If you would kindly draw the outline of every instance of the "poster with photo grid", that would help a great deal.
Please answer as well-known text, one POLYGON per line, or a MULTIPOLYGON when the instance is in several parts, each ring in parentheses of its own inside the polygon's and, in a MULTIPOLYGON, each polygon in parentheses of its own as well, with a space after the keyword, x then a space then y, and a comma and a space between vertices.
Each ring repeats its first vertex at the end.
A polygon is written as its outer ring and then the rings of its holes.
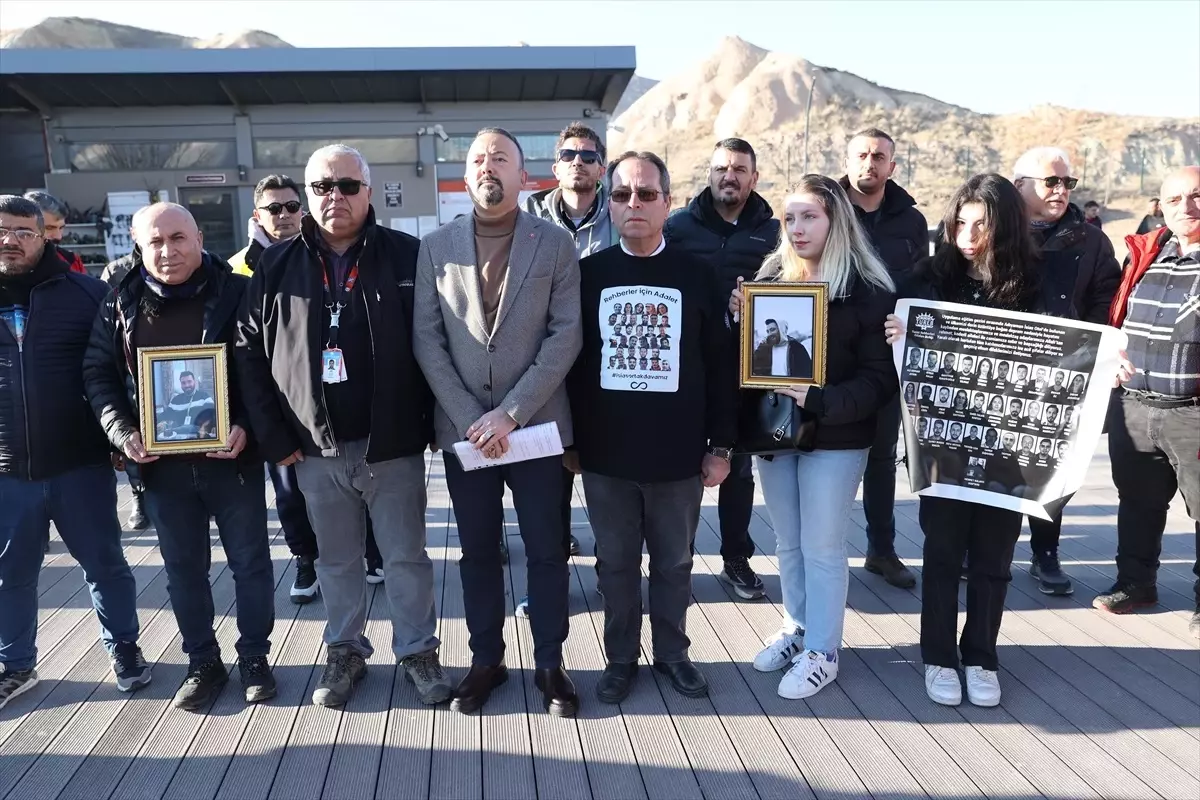
POLYGON ((1119 352, 1125 347, 1125 334, 1111 327, 1039 315, 1000 311, 970 305, 901 299, 895 312, 905 324, 905 336, 892 347, 899 378, 911 490, 921 495, 966 500, 1049 519, 1047 506, 1079 489, 1101 435, 1119 352))

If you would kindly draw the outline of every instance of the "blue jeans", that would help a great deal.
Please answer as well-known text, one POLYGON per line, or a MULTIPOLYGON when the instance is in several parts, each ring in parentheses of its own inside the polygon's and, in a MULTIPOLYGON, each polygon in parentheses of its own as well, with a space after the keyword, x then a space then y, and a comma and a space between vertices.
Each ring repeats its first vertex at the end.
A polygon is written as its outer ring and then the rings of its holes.
POLYGON ((142 468, 147 516, 154 522, 168 580, 168 593, 183 642, 183 650, 192 664, 221 657, 214 629, 215 612, 209 576, 211 564, 210 516, 215 518, 221 543, 234 579, 239 638, 235 647, 240 658, 268 655, 274 620, 274 577, 266 526, 265 473, 260 466, 241 470, 236 462, 167 456, 142 468))
POLYGON ((866 465, 868 450, 858 450, 819 450, 759 460, 759 472, 764 495, 777 540, 777 555, 785 614, 783 627, 793 633, 805 630, 805 648, 830 654, 840 647, 848 587, 848 567, 845 545, 850 510, 866 465))
POLYGON ((117 641, 137 642, 139 632, 135 581, 121 549, 121 527, 117 517, 116 477, 109 465, 79 468, 45 481, 29 481, 0 474, 0 662, 6 671, 21 671, 36 665, 37 585, 50 523, 54 522, 67 549, 81 566, 101 628, 101 638, 109 653, 117 641))

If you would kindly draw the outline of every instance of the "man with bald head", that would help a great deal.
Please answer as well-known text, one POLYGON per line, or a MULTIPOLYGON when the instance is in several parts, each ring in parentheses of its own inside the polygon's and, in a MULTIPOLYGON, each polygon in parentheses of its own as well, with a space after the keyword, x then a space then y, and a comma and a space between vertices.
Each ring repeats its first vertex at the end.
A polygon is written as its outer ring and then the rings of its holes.
POLYGON ((431 393, 413 354, 413 291, 419 240, 375 223, 369 165, 358 151, 341 143, 314 151, 304 171, 308 210, 297 237, 270 245, 259 257, 241 315, 236 359, 254 429, 267 459, 283 468, 293 464, 317 542, 316 570, 327 616, 325 669, 311 699, 317 706, 340 707, 349 700, 374 650, 366 635, 367 579, 363 566, 368 511, 382 560, 392 621, 392 651, 421 703, 434 704, 449 699, 451 686, 438 657, 433 565, 426 551, 425 451, 433 441, 431 393))
MULTIPOLYGON (((1042 250, 1041 279, 1049 287, 1042 295, 1049 298, 1046 313, 1065 318, 1101 324, 1107 322, 1108 310, 1122 275, 1110 240, 1099 228, 1086 222, 1084 213, 1070 199, 1078 179, 1072 176, 1069 156, 1055 147, 1036 147, 1024 153, 1013 166, 1013 180, 1023 200, 1030 223, 1032 237, 1042 250)), ((1050 521, 1029 516, 1031 558, 1030 573, 1039 580, 1039 590, 1045 594, 1068 595, 1074 590, 1071 581, 1061 569, 1058 552, 1065 502, 1052 513, 1050 521)))
POLYGON ((1161 200, 1166 228, 1126 237, 1131 259, 1112 305, 1109 323, 1122 328, 1130 338, 1120 377, 1122 387, 1111 408, 1108 425, 1112 476, 1119 495, 1118 524, 1117 580, 1112 589, 1094 599, 1093 606, 1118 614, 1157 603, 1156 577, 1169 504, 1178 489, 1195 524, 1197 559, 1193 567, 1196 604, 1190 625, 1191 633, 1200 638, 1200 166, 1188 166, 1169 175, 1162 185, 1161 200))
MULTIPOLYGON (((140 404, 156 402, 138 392, 141 350, 148 348, 223 344, 229 351, 236 337, 237 314, 248 280, 233 274, 219 258, 203 250, 203 237, 189 211, 173 203, 155 203, 136 212, 130 228, 136 244, 133 267, 100 306, 84 361, 84 382, 88 399, 111 444, 124 453, 130 478, 144 486, 146 512, 155 525, 168 579, 168 592, 189 664, 187 676, 173 699, 176 708, 194 711, 205 710, 229 678, 214 631, 214 604, 209 578, 211 555, 209 520, 213 516, 235 583, 238 667, 246 702, 259 702, 274 696, 276 690, 268 659, 274 619, 274 579, 266 529, 265 474, 249 428, 236 374, 228 374, 230 429, 228 449, 199 455, 179 454, 151 455, 146 450, 145 432, 140 430, 140 404)), ((181 388, 187 390, 187 376, 181 372, 181 388)))
POLYGON ((69 255, 47 240, 42 212, 34 201, 11 195, 0 195, 0 706, 36 686, 38 578, 52 520, 68 552, 82 567, 120 690, 131 691, 150 682, 151 674, 137 645, 139 632, 134 579, 122 552, 114 474, 109 460, 110 448, 84 397, 81 365, 94 319, 106 288, 98 279, 71 273, 69 255))
POLYGON ((447 224, 422 239, 417 274, 414 350, 437 400, 434 421, 463 553, 460 564, 473 667, 455 691, 452 708, 466 714, 480 708, 508 675, 504 662, 504 581, 500 544, 503 531, 503 494, 505 483, 512 491, 528 566, 529 619, 534 643, 535 684, 550 715, 573 716, 579 706, 574 686, 562 667, 562 646, 568 632, 568 551, 561 507, 563 458, 556 455, 466 472, 453 451, 454 443, 467 440, 489 460, 509 452, 509 435, 519 428, 556 423, 564 446, 572 442, 572 424, 564 381, 581 348, 579 270, 573 238, 552 222, 519 210, 519 194, 527 178, 520 144, 512 134, 496 127, 480 130, 468 152, 464 180, 475 211, 447 224))

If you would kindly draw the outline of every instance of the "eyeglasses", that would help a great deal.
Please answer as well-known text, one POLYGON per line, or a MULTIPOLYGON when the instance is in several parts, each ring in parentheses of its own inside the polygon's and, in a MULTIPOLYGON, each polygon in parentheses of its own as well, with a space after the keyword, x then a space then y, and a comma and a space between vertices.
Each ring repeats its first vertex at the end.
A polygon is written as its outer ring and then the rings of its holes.
POLYGON ((368 185, 363 181, 355 179, 341 179, 337 180, 323 180, 309 183, 309 188, 318 196, 327 196, 336 188, 343 196, 353 196, 358 194, 363 187, 368 185))
POLYGON ((563 148, 558 153, 558 161, 565 163, 571 163, 578 156, 585 165, 592 165, 601 161, 601 156, 597 151, 591 150, 576 150, 563 148))
POLYGON ((0 241, 2 241, 12 235, 22 244, 30 242, 42 237, 42 234, 31 230, 21 229, 14 229, 0 228, 0 241))
MULTIPOLYGON (((612 202, 624 204, 630 202, 635 192, 628 188, 613 189, 610 195, 612 202)), ((649 203, 654 202, 659 198, 662 193, 658 190, 646 188, 638 188, 636 192, 638 200, 644 203, 649 203)))
POLYGON ((1042 182, 1046 188, 1052 189, 1062 183, 1068 191, 1074 190, 1078 183, 1079 179, 1072 177, 1063 178, 1056 176, 1049 176, 1042 178, 1037 178, 1029 177, 1028 179, 1042 182))
MULTIPOLYGON (((289 201, 285 203, 275 202, 263 207, 257 207, 261 210, 265 210, 272 215, 279 215, 284 209, 290 214, 295 214, 299 212, 302 204, 298 201, 289 201)), ((357 192, 348 192, 352 194, 357 192)), ((348 193, 343 191, 344 194, 348 193)), ((320 194, 326 194, 326 192, 320 194)))

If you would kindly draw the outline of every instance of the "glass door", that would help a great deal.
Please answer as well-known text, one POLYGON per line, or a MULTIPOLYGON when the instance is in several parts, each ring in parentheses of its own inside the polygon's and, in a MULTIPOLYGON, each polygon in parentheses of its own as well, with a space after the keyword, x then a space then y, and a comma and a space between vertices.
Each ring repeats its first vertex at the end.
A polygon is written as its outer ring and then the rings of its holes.
POLYGON ((179 189, 180 203, 191 212, 204 236, 204 249, 225 260, 241 249, 235 210, 234 193, 232 189, 179 189))

